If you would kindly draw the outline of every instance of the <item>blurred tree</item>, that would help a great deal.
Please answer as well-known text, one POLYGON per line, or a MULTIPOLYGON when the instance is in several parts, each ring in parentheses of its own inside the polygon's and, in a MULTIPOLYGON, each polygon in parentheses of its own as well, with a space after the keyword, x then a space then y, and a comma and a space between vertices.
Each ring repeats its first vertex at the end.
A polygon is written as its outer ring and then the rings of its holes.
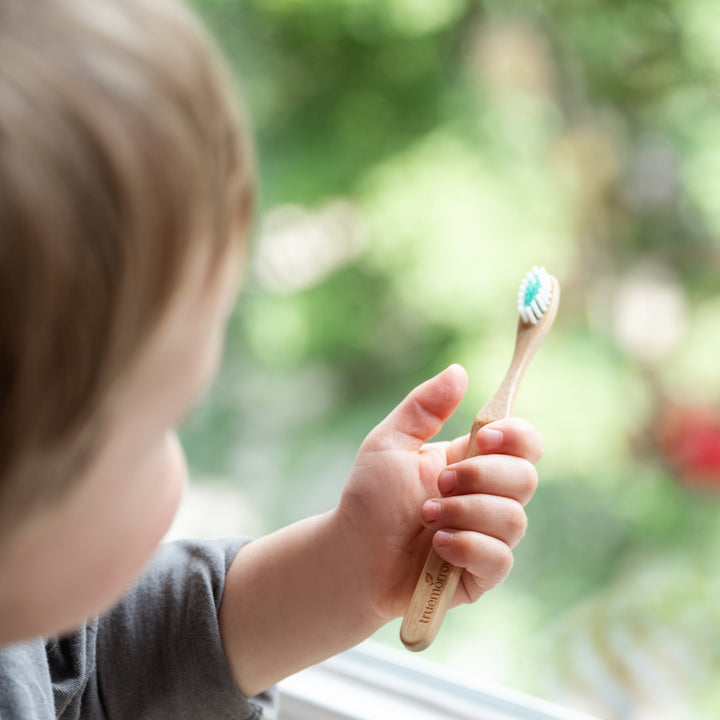
MULTIPOLYGON (((720 568, 717 497, 679 487, 652 436, 662 410, 678 400, 717 406, 720 394, 717 352, 720 348, 720 82, 720 6, 710 0, 566 3, 555 0, 337 0, 193 0, 236 68, 258 145, 262 199, 255 240, 255 262, 231 328, 221 379, 182 431, 195 472, 248 479, 247 491, 271 527, 334 503, 362 435, 416 383, 452 360, 464 363, 472 378, 467 397, 445 434, 460 434, 502 377, 513 346, 516 286, 529 266, 544 263, 564 287, 560 317, 525 381, 517 408, 543 430, 547 449, 528 533, 509 581, 475 608, 452 615, 431 656, 449 662, 462 662, 519 687, 531 687, 534 671, 518 672, 521 656, 534 656, 532 639, 548 622, 573 624, 578 603, 597 596, 650 557, 659 563, 668 552, 720 568)), ((716 435, 704 436, 703 453, 716 457, 716 435)), ((661 612, 657 622, 672 624, 671 613, 661 612)))

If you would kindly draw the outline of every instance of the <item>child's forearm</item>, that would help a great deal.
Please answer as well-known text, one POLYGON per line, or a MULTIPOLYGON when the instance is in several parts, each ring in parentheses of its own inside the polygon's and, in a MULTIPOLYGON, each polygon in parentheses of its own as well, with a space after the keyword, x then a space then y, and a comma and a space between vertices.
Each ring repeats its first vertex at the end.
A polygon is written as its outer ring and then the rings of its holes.
POLYGON ((357 571, 358 558, 351 557, 351 544, 344 535, 346 531, 335 511, 299 522, 248 544, 237 554, 228 571, 219 617, 223 647, 236 683, 246 696, 252 696, 291 674, 351 647, 366 638, 382 625, 384 620, 374 613, 363 595, 362 574, 357 571))

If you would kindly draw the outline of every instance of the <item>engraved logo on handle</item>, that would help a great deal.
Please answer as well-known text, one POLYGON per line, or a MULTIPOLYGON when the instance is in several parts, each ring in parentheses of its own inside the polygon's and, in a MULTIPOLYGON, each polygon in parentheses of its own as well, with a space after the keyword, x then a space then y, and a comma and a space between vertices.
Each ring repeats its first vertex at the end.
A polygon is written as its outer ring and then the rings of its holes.
POLYGON ((426 572, 424 578, 426 583, 431 590, 421 617, 418 620, 418 622, 428 624, 431 619, 437 605, 442 590, 446 583, 450 567, 449 563, 443 563, 438 572, 437 578, 434 578, 430 573, 426 572))

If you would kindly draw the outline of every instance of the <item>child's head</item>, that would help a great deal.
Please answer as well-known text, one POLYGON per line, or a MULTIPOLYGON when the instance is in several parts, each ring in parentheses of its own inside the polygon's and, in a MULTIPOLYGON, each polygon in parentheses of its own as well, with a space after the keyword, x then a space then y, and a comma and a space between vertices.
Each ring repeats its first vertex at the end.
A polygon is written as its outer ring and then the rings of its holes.
POLYGON ((154 398, 135 393, 139 384, 150 394, 177 371, 177 384, 163 390, 177 395, 177 405, 155 419, 170 426, 198 388, 187 388, 209 372, 207 353, 196 345, 215 340, 233 280, 227 267, 244 241, 252 205, 252 162, 227 77, 210 41, 187 10, 170 0, 4 0, 0 7, 0 547, 0 587, 4 560, 25 526, 68 501, 106 460, 102 455, 114 435, 132 397, 153 416, 154 398))

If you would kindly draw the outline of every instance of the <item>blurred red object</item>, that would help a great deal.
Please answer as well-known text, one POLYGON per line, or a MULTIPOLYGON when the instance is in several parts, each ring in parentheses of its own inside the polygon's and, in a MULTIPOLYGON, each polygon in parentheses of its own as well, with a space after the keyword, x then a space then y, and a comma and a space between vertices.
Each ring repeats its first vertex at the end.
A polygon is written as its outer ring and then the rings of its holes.
POLYGON ((659 412, 655 427, 655 437, 658 448, 663 458, 675 473, 683 484, 711 489, 720 491, 720 411, 719 407, 674 403, 669 403, 659 412))

